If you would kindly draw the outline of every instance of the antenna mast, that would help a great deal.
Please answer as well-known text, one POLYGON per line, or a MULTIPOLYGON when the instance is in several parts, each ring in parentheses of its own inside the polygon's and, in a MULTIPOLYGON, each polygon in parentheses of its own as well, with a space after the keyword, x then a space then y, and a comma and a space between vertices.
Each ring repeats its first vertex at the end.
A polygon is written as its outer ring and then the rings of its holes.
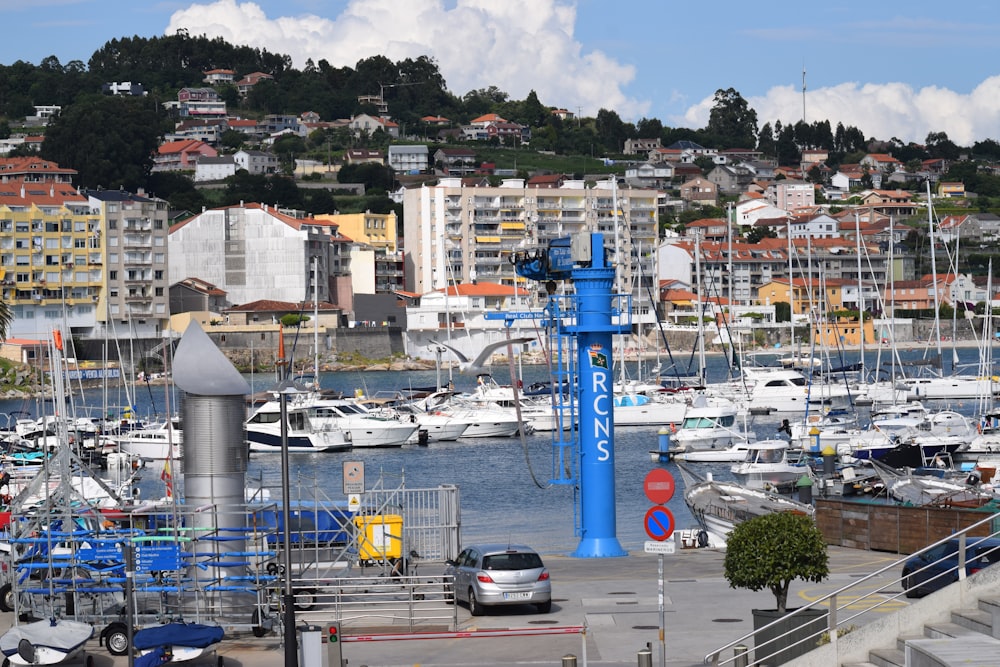
POLYGON ((806 121, 806 92, 807 88, 806 83, 806 70, 803 65, 802 76, 802 119, 804 124, 806 121))

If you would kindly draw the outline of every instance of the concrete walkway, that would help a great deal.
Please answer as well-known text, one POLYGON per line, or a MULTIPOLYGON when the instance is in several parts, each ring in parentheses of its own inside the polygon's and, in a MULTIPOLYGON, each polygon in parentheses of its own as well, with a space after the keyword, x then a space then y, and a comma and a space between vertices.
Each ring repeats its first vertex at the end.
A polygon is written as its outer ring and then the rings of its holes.
MULTIPOLYGON (((691 549, 664 556, 664 659, 661 663, 658 599, 658 556, 642 553, 614 559, 580 559, 547 556, 546 563, 552 575, 554 599, 551 614, 539 614, 530 606, 498 609, 483 617, 471 617, 464 606, 459 608, 460 630, 565 628, 584 625, 586 632, 553 635, 476 638, 417 639, 398 641, 350 641, 362 628, 345 627, 341 651, 349 666, 485 667, 495 665, 561 665, 565 655, 574 655, 579 666, 637 665, 637 652, 651 645, 653 665, 689 666, 702 664, 705 654, 752 631, 751 608, 774 608, 773 598, 769 591, 732 590, 723 577, 724 552, 710 549, 691 549)), ((789 604, 815 599, 897 559, 895 555, 830 547, 831 576, 822 584, 793 583, 789 604)), ((218 652, 228 667, 282 667, 285 653, 276 635, 259 638, 247 636, 222 640, 218 652)), ((88 648, 97 667, 127 667, 126 657, 112 657, 95 639, 88 648)), ((4 630, 13 620, 11 613, 0 615, 4 630)), ((883 611, 889 614, 907 603, 901 601, 883 611)), ((421 574, 437 574, 433 567, 421 566, 421 574)), ((200 664, 216 665, 212 660, 202 659, 200 664)), ((300 667, 329 667, 326 663, 300 667)))

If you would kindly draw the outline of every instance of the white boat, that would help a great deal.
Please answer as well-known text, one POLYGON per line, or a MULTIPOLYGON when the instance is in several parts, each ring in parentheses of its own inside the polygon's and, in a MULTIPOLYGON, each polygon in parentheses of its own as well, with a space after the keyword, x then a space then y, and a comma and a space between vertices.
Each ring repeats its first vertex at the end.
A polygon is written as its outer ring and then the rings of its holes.
POLYGON ((71 620, 51 618, 12 627, 0 637, 0 652, 5 656, 5 662, 16 665, 56 665, 72 659, 84 651, 86 643, 93 635, 94 628, 89 624, 71 620))
POLYGON ((807 465, 789 462, 787 455, 789 444, 782 440, 765 440, 749 444, 745 459, 731 467, 731 472, 742 485, 754 488, 769 488, 782 486, 796 482, 804 475, 810 475, 810 470, 807 465))
MULTIPOLYGON (((615 383, 613 393, 614 423, 615 427, 650 426, 676 424, 682 420, 687 408, 686 401, 674 394, 666 393, 661 385, 633 381, 615 383)), ((528 402, 523 392, 519 390, 518 395, 522 409, 522 419, 530 421, 535 429, 541 431, 558 430, 557 420, 553 409, 550 392, 540 392, 545 401, 528 402)), ((502 407, 514 409, 514 389, 508 385, 499 385, 490 375, 480 375, 477 379, 477 388, 473 393, 473 397, 498 404, 502 407)), ((566 431, 570 426, 565 419, 562 428, 566 431)))
POLYGON ((788 424, 789 437, 792 446, 814 454, 820 454, 828 448, 835 452, 843 451, 849 451, 849 443, 860 435, 861 430, 854 417, 846 414, 811 414, 804 419, 788 424))
MULTIPOLYGON (((315 429, 309 422, 307 414, 303 411, 287 411, 287 426, 285 434, 288 452, 318 452, 345 451, 351 449, 351 441, 343 430, 333 428, 321 430, 315 429)), ((280 408, 277 412, 257 409, 245 423, 247 443, 251 452, 280 452, 282 448, 282 434, 280 408)))
MULTIPOLYGON (((449 391, 439 391, 415 402, 418 407, 422 407, 425 411, 444 414, 468 425, 461 438, 481 438, 512 437, 520 431, 521 424, 513 408, 504 408, 490 401, 477 400, 473 397, 460 397, 449 391)), ((530 424, 525 420, 525 429, 530 431, 530 424)))
POLYGON ((720 481, 700 477, 681 464, 680 468, 685 483, 684 500, 695 520, 708 533, 708 547, 725 548, 729 533, 739 524, 754 517, 777 512, 795 512, 814 517, 814 507, 762 489, 750 488, 735 482, 720 481))
POLYGON ((997 498, 993 492, 979 487, 977 478, 975 483, 971 485, 965 476, 950 478, 944 476, 943 471, 941 476, 929 474, 915 474, 910 470, 903 471, 874 461, 873 466, 885 485, 888 493, 897 502, 915 506, 947 506, 980 507, 997 498))
POLYGON ((419 432, 426 432, 428 442, 443 441, 454 441, 461 437, 468 428, 469 424, 444 414, 426 412, 409 403, 403 403, 383 408, 387 414, 393 414, 403 421, 409 421, 418 425, 418 431, 406 443, 411 444, 419 440, 419 432))
POLYGON ((751 413, 792 413, 805 414, 807 410, 818 413, 825 410, 844 409, 850 407, 851 393, 846 385, 827 383, 817 380, 812 381, 797 370, 748 366, 743 368, 743 377, 726 383, 708 385, 707 390, 724 396, 738 402, 742 401, 751 413))
MULTIPOLYGON (((726 450, 736 445, 744 444, 755 439, 756 435, 743 424, 739 423, 740 410, 731 400, 718 398, 712 399, 703 395, 698 395, 687 409, 678 429, 671 437, 673 447, 687 454, 699 450, 726 450)), ((695 459, 685 458, 690 461, 695 459)))
MULTIPOLYGON (((390 417, 382 417, 374 415, 356 401, 348 399, 327 399, 319 397, 307 397, 301 402, 295 401, 294 410, 304 409, 310 422, 318 431, 330 428, 343 430, 348 436, 353 448, 384 447, 397 447, 406 444, 412 437, 416 437, 420 426, 416 422, 390 417)), ((268 407, 266 403, 261 409, 268 407)))
POLYGON ((182 430, 176 425, 158 424, 150 427, 128 431, 115 435, 107 435, 102 438, 117 446, 118 450, 138 457, 161 460, 172 459, 177 460, 181 459, 182 430))
POLYGON ((741 442, 723 448, 711 449, 694 449, 686 451, 676 451, 673 455, 673 460, 695 463, 730 463, 744 461, 750 446, 750 442, 741 442))
POLYGON ((687 412, 688 406, 686 402, 672 394, 659 394, 649 395, 641 393, 623 393, 613 395, 613 417, 615 427, 642 426, 662 426, 679 423, 687 412))
POLYGON ((941 400, 954 399, 975 399, 1000 395, 1000 384, 991 377, 981 377, 957 375, 940 377, 922 377, 901 379, 900 383, 919 399, 941 400))

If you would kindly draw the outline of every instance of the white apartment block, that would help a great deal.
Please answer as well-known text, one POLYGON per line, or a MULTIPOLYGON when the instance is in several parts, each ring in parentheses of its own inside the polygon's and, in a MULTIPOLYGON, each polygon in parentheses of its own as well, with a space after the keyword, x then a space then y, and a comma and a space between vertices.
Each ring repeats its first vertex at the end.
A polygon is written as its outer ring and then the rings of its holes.
POLYGON ((240 305, 263 299, 287 302, 297 302, 313 300, 330 301, 330 276, 340 273, 343 262, 338 254, 345 244, 331 242, 336 238, 335 225, 312 218, 298 218, 282 213, 267 205, 249 204, 207 210, 170 228, 169 277, 172 284, 192 277, 212 284, 226 292, 230 303, 240 305), (313 288, 313 257, 318 258, 315 295, 313 288))
POLYGON ((518 250, 546 247, 551 240, 582 232, 601 232, 619 270, 617 291, 646 295, 646 286, 655 285, 655 249, 657 241, 657 200, 662 193, 656 190, 619 187, 612 181, 602 181, 589 186, 583 181, 565 180, 560 188, 534 187, 519 179, 509 179, 494 187, 463 187, 459 178, 443 178, 435 185, 406 190, 404 197, 404 236, 406 250, 406 290, 422 294, 453 284, 481 281, 529 288, 544 293, 542 285, 529 285, 526 279, 516 275, 510 256, 518 250))

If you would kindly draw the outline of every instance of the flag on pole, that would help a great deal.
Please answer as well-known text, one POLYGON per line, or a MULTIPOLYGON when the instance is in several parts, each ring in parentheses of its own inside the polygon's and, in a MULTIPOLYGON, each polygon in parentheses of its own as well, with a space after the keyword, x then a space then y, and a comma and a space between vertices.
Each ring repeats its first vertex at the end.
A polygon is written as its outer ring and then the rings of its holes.
POLYGON ((166 499, 173 499, 172 477, 169 458, 164 463, 163 471, 161 473, 161 480, 165 483, 166 493, 166 499))

